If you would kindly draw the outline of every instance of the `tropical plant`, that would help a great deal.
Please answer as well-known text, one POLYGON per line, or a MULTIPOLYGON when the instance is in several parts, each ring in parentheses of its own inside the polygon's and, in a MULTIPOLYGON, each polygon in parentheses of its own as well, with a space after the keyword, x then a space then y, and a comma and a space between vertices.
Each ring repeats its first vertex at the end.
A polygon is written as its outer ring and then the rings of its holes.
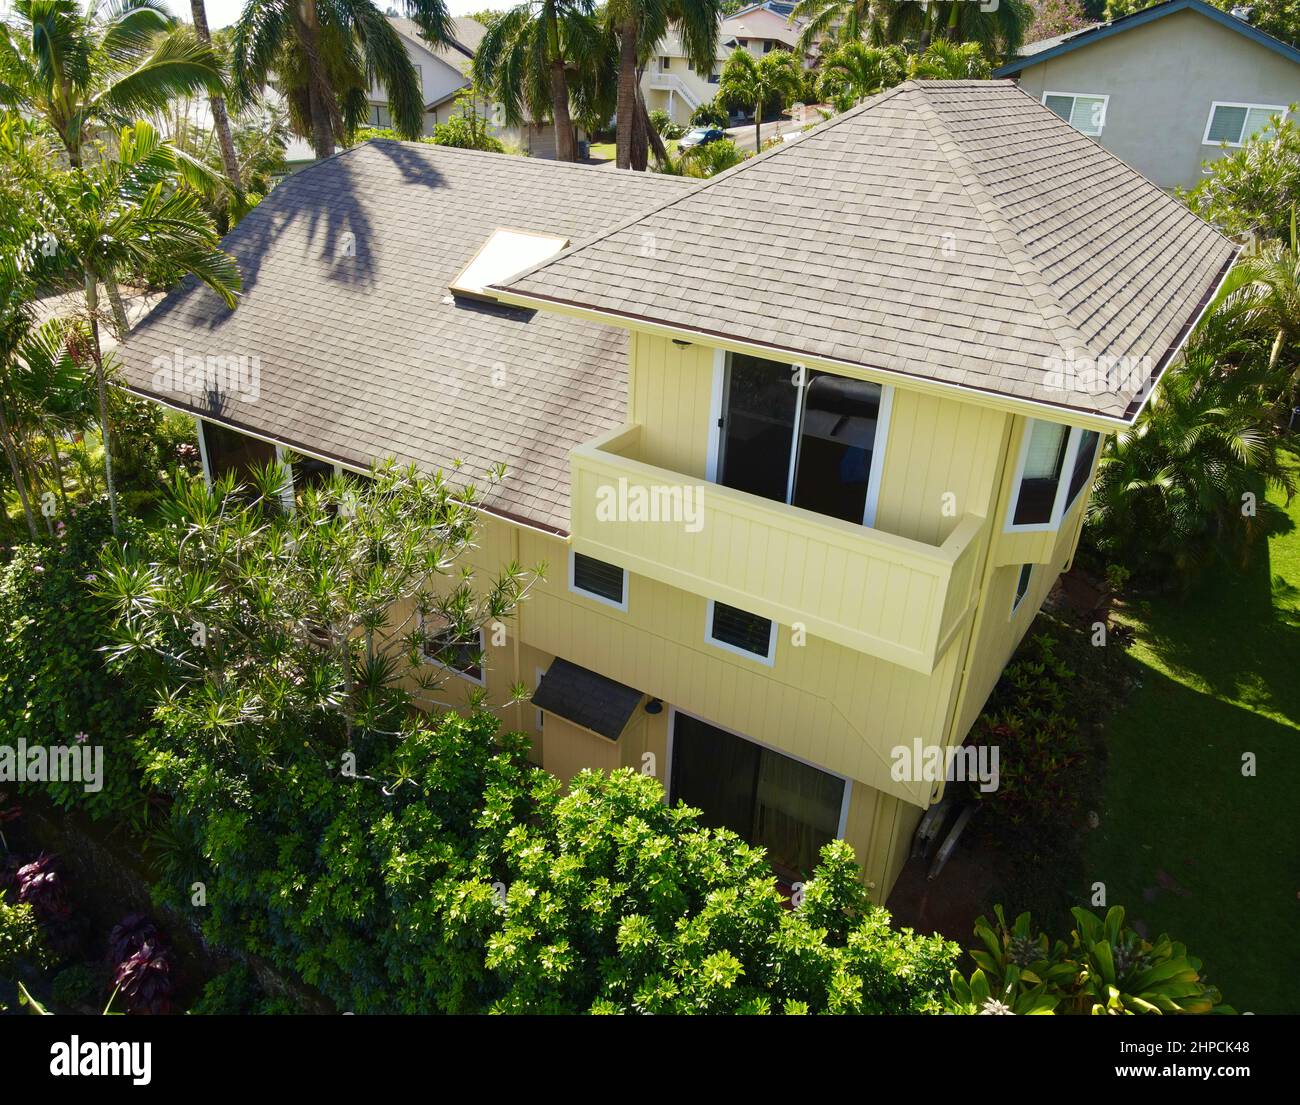
POLYGON ((1089 25, 1090 20, 1082 0, 1033 0, 1034 13, 1032 22, 1025 36, 1025 41, 1031 43, 1079 30, 1089 25))
POLYGON ((818 88, 821 98, 843 111, 876 93, 901 83, 907 73, 907 57, 899 46, 875 47, 856 41, 843 44, 824 57, 821 64, 818 88))
POLYGON ((655 131, 663 138, 671 140, 680 138, 684 132, 683 128, 675 122, 667 111, 661 109, 657 109, 648 113, 649 122, 655 131))
POLYGON ((1247 139, 1241 147, 1204 164, 1205 177, 1192 189, 1179 194, 1194 212, 1219 226, 1226 234, 1254 239, 1257 244, 1264 239, 1289 240, 1291 213, 1300 207, 1300 126, 1289 115, 1284 119, 1276 119, 1269 128, 1247 139))
POLYGON ((783 104, 797 96, 802 83, 798 62, 789 51, 776 50, 756 59, 747 49, 736 49, 729 55, 721 73, 717 97, 720 102, 734 109, 745 109, 753 112, 756 150, 762 150, 761 125, 765 111, 779 110, 783 104))
POLYGON ((714 100, 705 101, 695 108, 690 117, 689 122, 692 127, 713 126, 725 129, 730 124, 727 109, 714 100))
POLYGON ((912 56, 908 61, 908 75, 910 79, 927 80, 987 80, 991 74, 991 65, 982 47, 975 42, 952 43, 942 39, 931 43, 922 53, 912 56))
MULTIPOLYGON (((319 712, 342 719, 346 741, 389 729, 414 705, 434 706, 447 671, 486 663, 477 646, 481 627, 501 626, 530 588, 533 578, 511 563, 479 595, 469 574, 436 591, 473 540, 478 489, 388 465, 362 480, 339 478, 301 493, 293 512, 283 507, 293 477, 291 467, 272 465, 251 473, 246 485, 228 473, 211 487, 178 476, 162 513, 169 526, 147 557, 134 548, 110 551, 98 576, 98 590, 119 618, 112 658, 158 658, 168 692, 168 716, 213 741, 228 740, 253 721, 275 724, 290 712, 319 712)), ((502 476, 498 469, 488 475, 488 491, 502 476)))
POLYGON ((478 110, 477 97, 472 90, 466 90, 457 97, 458 110, 443 123, 436 124, 430 137, 424 140, 432 144, 502 153, 506 152, 505 144, 493 134, 488 120, 478 110))
POLYGON ((797 0, 790 17, 790 21, 800 20, 804 21, 796 47, 801 54, 808 54, 828 42, 841 45, 863 41, 878 27, 871 0, 797 0))
POLYGON ((1187 955, 1186 947, 1162 935, 1152 942, 1124 924, 1125 910, 1111 906, 1103 920, 1080 906, 1070 910, 1076 922, 1070 945, 1060 940, 1053 941, 1036 929, 1028 912, 1020 914, 1013 925, 1008 925, 1001 906, 995 906, 995 924, 980 916, 974 929, 981 946, 969 952, 977 967, 969 979, 952 971, 948 1011, 965 1014, 1089 1014, 1098 1015, 1230 1013, 1217 989, 1203 981, 1200 961, 1187 955))
POLYGON ((40 967, 49 967, 54 959, 44 939, 32 905, 27 903, 10 904, 0 895, 0 978, 12 979, 22 964, 40 967))
MULTIPOLYGON (((394 127, 405 139, 416 140, 423 131, 424 105, 419 77, 398 32, 373 0, 247 0, 231 34, 232 74, 238 95, 246 99, 264 89, 273 71, 289 104, 291 119, 297 133, 309 139, 318 158, 326 158, 361 125, 367 110, 366 93, 373 81, 386 91, 394 127)), ((402 0, 402 11, 415 22, 425 40, 435 46, 451 43, 452 27, 445 0, 402 0)))
MULTIPOLYGON (((1213 305, 1223 311, 1226 325, 1240 324, 1244 329, 1266 336, 1269 340, 1268 369, 1277 369, 1285 351, 1300 351, 1300 239, 1297 235, 1297 209, 1292 206, 1289 241, 1269 240, 1256 252, 1239 260, 1222 283, 1213 305)), ((1295 367, 1289 383, 1293 387, 1300 384, 1300 367, 1295 367)), ((1295 356, 1287 357, 1288 365, 1295 365, 1295 356)))
POLYGON ((605 9, 606 26, 618 41, 618 63, 616 149, 617 168, 645 170, 649 155, 641 144, 650 140, 644 102, 639 93, 640 74, 657 44, 672 26, 677 30, 688 59, 698 73, 711 73, 716 60, 718 32, 721 14, 721 0, 608 0, 605 9), (645 128, 640 141, 636 141, 638 127, 645 128))
POLYGON ((113 971, 112 978, 116 993, 121 995, 128 1012, 137 1014, 164 1015, 172 1011, 175 984, 170 950, 157 926, 145 915, 137 913, 126 916, 114 926, 108 937, 108 961, 113 971))
POLYGON ((742 163, 749 155, 728 138, 692 147, 677 159, 682 175, 707 179, 742 163))
POLYGON ((209 42, 199 39, 189 28, 177 26, 159 0, 88 0, 84 9, 74 0, 13 0, 8 21, 0 29, 0 104, 27 111, 44 120, 59 139, 73 168, 84 164, 86 142, 98 134, 110 140, 120 128, 165 107, 171 98, 203 91, 219 96, 224 89, 221 65, 209 42))
POLYGON ((550 117, 555 127, 558 160, 576 161, 578 157, 576 134, 571 115, 571 102, 580 117, 587 118, 603 113, 607 119, 611 105, 609 91, 614 88, 616 59, 594 11, 593 0, 530 0, 515 7, 490 26, 476 50, 473 65, 474 82, 501 105, 506 123, 515 127, 529 118, 540 121, 550 117))
POLYGON ((162 140, 152 126, 142 122, 119 132, 115 160, 44 179, 36 215, 59 257, 82 284, 90 330, 90 355, 94 362, 100 426, 104 444, 105 477, 115 533, 119 529, 116 489, 113 477, 106 362, 100 341, 98 299, 100 285, 121 271, 142 271, 158 265, 199 278, 233 308, 241 282, 234 260, 218 248, 217 232, 194 187, 176 187, 178 181, 206 188, 212 178, 204 166, 162 140))
POLYGON ((879 24, 872 34, 872 41, 878 43, 914 43, 917 50, 922 52, 933 43, 945 41, 951 44, 975 43, 991 61, 1011 57, 1025 41, 1025 36, 1034 18, 1034 10, 1028 0, 1002 0, 991 6, 966 0, 934 0, 930 3, 920 5, 913 0, 877 0, 872 10, 879 24))

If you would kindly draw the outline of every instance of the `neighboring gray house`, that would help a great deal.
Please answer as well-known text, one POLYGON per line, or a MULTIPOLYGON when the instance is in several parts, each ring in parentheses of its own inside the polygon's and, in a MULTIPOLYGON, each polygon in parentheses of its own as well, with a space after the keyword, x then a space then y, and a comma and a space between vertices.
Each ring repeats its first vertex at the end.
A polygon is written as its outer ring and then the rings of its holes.
POLYGON ((1202 162, 1216 158, 1267 126, 1269 117, 1300 102, 1300 50, 1258 30, 1243 19, 1198 0, 1169 0, 1125 17, 1024 46, 1017 59, 996 70, 994 77, 1014 77, 1022 88, 1162 187, 1193 186, 1202 176, 1202 162))

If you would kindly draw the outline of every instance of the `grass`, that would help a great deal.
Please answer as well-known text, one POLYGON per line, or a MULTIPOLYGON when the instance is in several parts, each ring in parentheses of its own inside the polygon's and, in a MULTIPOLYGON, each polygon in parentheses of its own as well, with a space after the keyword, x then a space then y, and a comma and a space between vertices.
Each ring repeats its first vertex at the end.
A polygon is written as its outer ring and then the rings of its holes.
MULTIPOLYGON (((598 161, 602 160, 612 162, 616 160, 616 147, 614 142, 607 142, 603 143, 592 143, 590 147, 590 159, 598 161)), ((670 156, 675 156, 678 145, 678 140, 665 140, 665 147, 670 156)), ((650 159, 653 163, 653 155, 650 159)))
POLYGON ((1271 537, 1258 545, 1249 567, 1216 569, 1187 597, 1162 597, 1129 612, 1137 638, 1131 652, 1141 684, 1108 724, 1109 759, 1101 828, 1089 837, 1086 877, 1105 883, 1108 902, 1124 904, 1129 918, 1153 935, 1166 931, 1202 960, 1206 974, 1238 1010, 1265 1013, 1296 1012, 1294 981, 1300 971, 1300 819, 1296 813, 1300 775, 1300 496, 1287 506, 1280 495, 1269 493, 1271 537), (1243 775, 1243 756, 1255 757, 1256 774, 1243 775))

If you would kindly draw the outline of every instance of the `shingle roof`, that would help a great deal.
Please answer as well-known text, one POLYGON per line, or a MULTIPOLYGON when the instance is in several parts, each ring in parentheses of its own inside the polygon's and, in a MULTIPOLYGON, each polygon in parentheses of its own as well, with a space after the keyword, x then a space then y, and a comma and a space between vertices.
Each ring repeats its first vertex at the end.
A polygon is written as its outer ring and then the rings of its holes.
POLYGON ((417 24, 411 19, 395 16, 388 16, 389 21, 399 33, 412 40, 428 52, 468 77, 472 63, 472 56, 486 32, 486 27, 471 18, 458 18, 451 20, 453 44, 433 44, 424 38, 417 24))
POLYGON ((546 527, 567 529, 570 449, 622 423, 626 402, 626 334, 621 330, 497 304, 449 301, 448 284, 497 227, 554 233, 577 241, 694 185, 683 179, 419 144, 376 141, 335 156, 288 178, 242 221, 223 243, 243 272, 245 295, 232 313, 209 290, 187 283, 169 295, 132 333, 123 352, 125 379, 132 389, 307 451, 362 466, 387 456, 445 470, 459 457, 476 480, 493 462, 507 463, 508 477, 492 502, 499 510, 546 527), (164 392, 154 377, 155 357, 169 363, 178 355, 258 357, 260 370, 256 399, 164 392))
POLYGON ((787 357, 810 356, 1116 419, 1135 417, 1145 375, 1160 371, 1235 255, 1235 246, 1181 204, 1008 81, 905 82, 804 135, 561 255, 507 283, 510 291, 539 304, 551 302, 731 339, 787 357), (1144 376, 1091 395, 1052 377, 1071 356, 1075 369, 1088 369, 1087 358, 1138 357, 1144 376))
POLYGON ((641 692, 581 666, 557 657, 545 673, 532 698, 532 704, 612 740, 617 740, 642 698, 641 692))

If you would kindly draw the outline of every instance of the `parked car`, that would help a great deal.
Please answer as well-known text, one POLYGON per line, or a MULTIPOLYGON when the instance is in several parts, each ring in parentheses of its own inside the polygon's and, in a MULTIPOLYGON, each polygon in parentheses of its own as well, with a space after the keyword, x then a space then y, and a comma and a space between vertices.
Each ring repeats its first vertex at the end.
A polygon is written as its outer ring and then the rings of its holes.
POLYGON ((690 149, 723 139, 725 135, 724 129, 714 126, 696 127, 687 132, 681 139, 678 146, 679 151, 685 152, 690 149))

